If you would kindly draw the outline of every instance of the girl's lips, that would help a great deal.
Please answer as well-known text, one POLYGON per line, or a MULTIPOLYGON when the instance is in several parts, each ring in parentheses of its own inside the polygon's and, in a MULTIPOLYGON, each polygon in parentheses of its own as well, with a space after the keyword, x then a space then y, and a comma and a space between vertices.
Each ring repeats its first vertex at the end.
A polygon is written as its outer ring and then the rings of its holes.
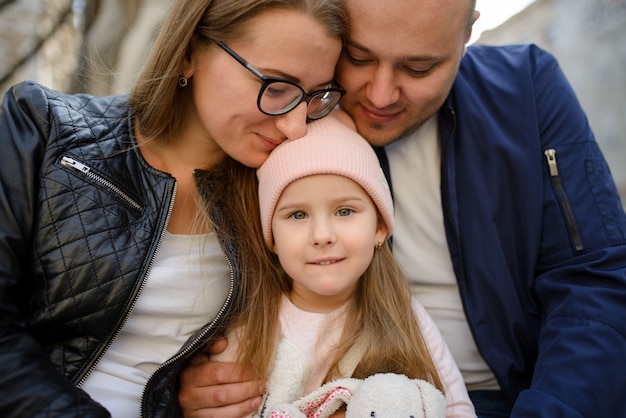
POLYGON ((316 265, 322 265, 322 266, 326 265, 330 265, 334 264, 343 260, 342 258, 337 259, 333 258, 334 259, 324 259, 316 260, 309 262, 309 264, 316 265))

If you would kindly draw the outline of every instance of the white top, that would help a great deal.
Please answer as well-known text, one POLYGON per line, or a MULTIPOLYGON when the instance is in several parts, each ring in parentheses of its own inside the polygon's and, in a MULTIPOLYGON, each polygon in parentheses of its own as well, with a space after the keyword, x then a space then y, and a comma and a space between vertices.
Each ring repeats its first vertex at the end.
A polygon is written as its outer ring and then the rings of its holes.
MULTIPOLYGON (((266 401, 267 409, 279 403, 291 403, 322 385, 324 378, 328 372, 330 360, 326 354, 338 343, 345 319, 343 306, 332 313, 316 313, 304 311, 294 306, 287 297, 283 297, 280 311, 281 339, 277 347, 274 365, 268 380, 268 393, 266 401)), ((474 408, 469 398, 461 375, 446 344, 433 321, 425 310, 417 301, 413 299, 412 306, 424 338, 445 388, 447 409, 445 417, 475 417, 474 408)), ((230 329, 227 336, 229 341, 227 349, 218 355, 212 356, 212 360, 225 361, 235 361, 238 331, 230 329)))
POLYGON ((498 390, 499 386, 493 374, 479 353, 470 331, 463 309, 458 287, 447 244, 444 225, 441 199, 440 156, 436 116, 432 116, 415 132, 385 147, 389 161, 395 208, 395 223, 393 242, 393 252, 399 264, 410 282, 413 295, 427 310, 440 330, 460 369, 469 390, 489 389, 498 390))
POLYGON ((230 285, 230 272, 214 233, 205 235, 175 235, 166 231, 161 245, 134 309, 115 340, 82 386, 89 395, 108 409, 115 418, 139 417, 142 392, 147 381, 160 364, 172 357, 192 334, 215 317, 227 296, 230 285))
POLYGON ((347 305, 341 307, 332 312, 326 313, 309 312, 296 307, 287 296, 283 296, 279 317, 281 337, 295 346, 303 356, 307 365, 300 390, 300 397, 318 388, 323 384, 331 363, 330 351, 340 338, 343 330, 344 320, 343 314, 347 305))

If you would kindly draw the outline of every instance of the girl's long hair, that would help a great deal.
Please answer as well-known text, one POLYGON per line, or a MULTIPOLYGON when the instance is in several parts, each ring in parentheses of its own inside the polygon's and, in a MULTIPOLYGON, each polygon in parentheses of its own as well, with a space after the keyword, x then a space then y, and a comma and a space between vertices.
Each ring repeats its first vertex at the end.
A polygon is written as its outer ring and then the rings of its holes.
POLYGON ((444 388, 437 369, 422 335, 419 324, 411 305, 411 296, 408 282, 392 254, 388 241, 381 248, 376 250, 371 263, 359 282, 356 292, 346 314, 346 318, 350 318, 345 323, 342 337, 327 379, 340 378, 339 362, 347 353, 352 345, 357 344, 363 349, 363 354, 351 377, 364 378, 376 373, 387 372, 403 374, 411 378, 420 378, 431 382, 443 392, 444 388))

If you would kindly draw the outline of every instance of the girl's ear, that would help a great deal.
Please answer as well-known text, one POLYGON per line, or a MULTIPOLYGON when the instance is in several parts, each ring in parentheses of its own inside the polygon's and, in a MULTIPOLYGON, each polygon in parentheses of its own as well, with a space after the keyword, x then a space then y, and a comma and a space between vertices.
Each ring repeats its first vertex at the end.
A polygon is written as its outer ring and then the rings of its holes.
POLYGON ((383 219, 379 214, 378 218, 377 227, 375 236, 376 240, 375 245, 381 244, 384 243, 387 237, 388 231, 386 224, 383 219))

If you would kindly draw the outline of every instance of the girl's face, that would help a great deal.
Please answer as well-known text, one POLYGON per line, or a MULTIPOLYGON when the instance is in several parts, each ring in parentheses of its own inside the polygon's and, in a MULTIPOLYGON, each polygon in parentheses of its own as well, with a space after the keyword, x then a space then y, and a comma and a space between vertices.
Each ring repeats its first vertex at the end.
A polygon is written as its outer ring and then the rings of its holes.
POLYGON ((386 237, 387 231, 383 221, 379 219, 378 212, 371 198, 359 184, 343 176, 325 174, 310 176, 297 180, 286 187, 278 202, 272 221, 272 230, 274 241, 273 249, 285 271, 293 281, 293 289, 290 295, 292 302, 301 309, 314 312, 330 312, 343 304, 354 294, 358 281, 371 262, 377 243, 382 243, 386 237))
MULTIPOLYGON (((262 84, 261 80, 249 71, 225 51, 215 44, 204 45, 197 43, 193 49, 183 75, 191 79, 192 101, 181 135, 201 150, 224 152, 241 163, 254 168, 259 167, 275 147, 286 139, 298 138, 306 134, 306 102, 302 103, 290 112, 280 116, 268 116, 258 110, 257 99, 262 84)), ((245 38, 230 42, 227 46, 265 76, 285 78, 297 83, 307 93, 327 87, 333 80, 334 68, 342 47, 340 38, 329 36, 324 26, 313 18, 296 11, 286 10, 270 10, 255 17, 248 25, 245 38)))

